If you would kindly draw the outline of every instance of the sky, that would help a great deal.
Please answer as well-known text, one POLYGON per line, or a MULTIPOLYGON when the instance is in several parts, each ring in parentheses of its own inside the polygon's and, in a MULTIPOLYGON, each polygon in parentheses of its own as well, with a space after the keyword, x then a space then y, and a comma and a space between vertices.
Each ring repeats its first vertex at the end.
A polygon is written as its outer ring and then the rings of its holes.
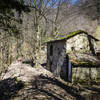
MULTIPOLYGON (((77 4, 80 0, 69 0, 69 2, 73 5, 77 4)), ((58 2, 56 2, 55 6, 59 3, 59 0, 57 0, 58 2)), ((49 5, 53 2, 49 2, 50 4, 49 5)), ((51 0, 51 1, 52 1, 53 0, 51 0)), ((55 1, 56 1, 56 0, 55 0, 55 1)))
MULTIPOLYGON (((74 5, 80 0, 69 0, 70 3, 74 5)), ((60 0, 53 0, 57 2, 56 3, 54 6, 55 7, 57 7, 57 3, 58 4, 60 0)), ((48 3, 48 6, 52 6, 52 0, 48 3)), ((28 0, 25 0, 26 4, 28 3, 28 0)), ((45 3, 49 0, 45 0, 45 2, 43 3, 45 3)), ((33 1, 34 0, 32 0, 32 1, 33 1)), ((39 0, 39 1, 40 1, 41 0, 39 0)), ((64 0, 62 0, 62 1, 63 1, 64 0)), ((33 4, 34 6, 34 3, 33 4)))
POLYGON ((80 0, 71 0, 70 2, 73 4, 75 4, 80 0))

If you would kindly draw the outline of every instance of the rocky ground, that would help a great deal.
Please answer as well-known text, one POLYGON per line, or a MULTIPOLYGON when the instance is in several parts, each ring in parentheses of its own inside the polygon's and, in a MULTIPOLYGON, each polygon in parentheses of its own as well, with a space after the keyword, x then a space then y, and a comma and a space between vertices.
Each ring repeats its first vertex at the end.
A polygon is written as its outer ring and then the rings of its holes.
POLYGON ((92 89, 88 87, 82 87, 79 85, 74 85, 70 83, 65 82, 59 78, 57 78, 54 76, 48 71, 42 67, 34 68, 27 64, 24 64, 20 62, 15 62, 10 65, 12 66, 9 66, 7 73, 3 73, 2 76, 2 80, 0 82, 0 100, 100 100, 100 96, 98 95, 94 96, 96 97, 90 96, 89 96, 86 94, 91 92, 94 93, 94 92, 98 94, 99 92, 100 94, 100 89, 98 88, 92 88, 92 89), (93 99, 94 98, 96 99, 93 99))

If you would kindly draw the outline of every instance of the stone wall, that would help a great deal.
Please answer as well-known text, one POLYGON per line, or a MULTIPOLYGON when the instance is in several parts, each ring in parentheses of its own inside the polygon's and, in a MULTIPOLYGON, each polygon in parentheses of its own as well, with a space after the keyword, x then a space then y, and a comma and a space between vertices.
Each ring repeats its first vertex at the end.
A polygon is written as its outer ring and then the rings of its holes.
POLYGON ((49 70, 55 74, 57 76, 62 76, 63 78, 67 78, 66 75, 67 71, 66 68, 67 70, 66 65, 67 67, 66 63, 67 65, 66 58, 66 41, 64 40, 61 41, 51 42, 47 44, 47 66, 48 70, 49 70))
MULTIPOLYGON (((66 49, 67 47, 67 53, 69 53, 69 57, 73 60, 75 60, 73 61, 77 60, 76 64, 77 63, 78 66, 78 63, 80 63, 81 60, 82 63, 82 61, 84 62, 83 65, 86 61, 87 63, 90 62, 97 64, 100 61, 96 58, 97 57, 93 55, 93 56, 90 54, 96 54, 97 51, 100 50, 98 44, 98 42, 97 42, 92 38, 88 36, 89 35, 82 33, 84 34, 80 34, 73 37, 67 40, 67 44, 66 49), (80 62, 78 62, 78 59, 79 61, 80 62)), ((91 66, 92 64, 89 67, 85 66, 84 67, 80 66, 72 68, 72 81, 75 82, 73 81, 88 80, 95 80, 99 78, 100 78, 100 68, 99 64, 97 68, 94 66, 95 67, 91 66)))
POLYGON ((70 39, 67 40, 67 48, 66 46, 67 50, 67 53, 71 53, 75 52, 82 53, 91 53, 91 49, 90 51, 91 48, 94 49, 95 53, 97 49, 96 41, 90 38, 90 40, 88 36, 88 35, 83 33, 84 34, 80 34, 70 38, 70 39), (91 42, 91 43, 90 44, 90 42, 91 42))
POLYGON ((68 79, 68 74, 69 76, 68 71, 69 69, 68 65, 68 61, 69 59, 67 58, 67 54, 69 54, 69 58, 72 60, 74 60, 77 64, 77 66, 80 61, 84 64, 84 67, 80 65, 80 66, 75 67, 75 65, 72 69, 72 81, 79 80, 83 80, 87 79, 85 80, 91 79, 95 80, 95 79, 99 78, 100 74, 100 67, 98 64, 99 67, 95 67, 95 66, 93 67, 91 63, 93 63, 93 65, 97 63, 99 63, 99 61, 95 55, 91 55, 91 54, 95 54, 98 49, 97 43, 94 38, 84 33, 83 33, 72 37, 67 40, 62 40, 50 42, 47 45, 47 68, 56 75, 59 76, 60 74, 61 78, 62 78, 66 80, 68 79), (52 45, 53 46, 52 55, 50 55, 51 50, 50 46, 52 45), (89 66, 87 66, 89 67, 85 66, 89 61, 89 66), (80 60, 76 62, 75 60, 80 60))
POLYGON ((84 67, 86 68, 82 67, 76 67, 78 68, 73 68, 72 71, 72 81, 75 82, 73 81, 87 80, 95 80, 100 79, 100 68, 88 68, 84 67))

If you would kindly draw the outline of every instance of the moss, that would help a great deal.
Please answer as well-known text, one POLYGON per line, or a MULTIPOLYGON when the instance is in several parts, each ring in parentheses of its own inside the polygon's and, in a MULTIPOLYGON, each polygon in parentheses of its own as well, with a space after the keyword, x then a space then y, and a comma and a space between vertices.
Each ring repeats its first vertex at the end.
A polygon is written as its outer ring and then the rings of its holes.
POLYGON ((84 32, 85 33, 84 31, 80 30, 73 32, 69 34, 64 37, 60 38, 61 40, 64 39, 68 39, 76 35, 84 32))
POLYGON ((36 64, 32 67, 37 68, 39 66, 36 66, 36 64))
POLYGON ((97 28, 96 33, 100 33, 100 25, 98 25, 97 28))
POLYGON ((100 63, 94 63, 90 61, 85 61, 87 62, 79 60, 74 60, 72 59, 70 60, 73 65, 76 66, 89 67, 100 67, 100 63))
POLYGON ((79 79, 75 79, 73 82, 74 85, 77 85, 78 83, 82 85, 88 85, 88 81, 86 80, 79 79))
POLYGON ((77 84, 78 83, 82 85, 89 85, 87 86, 92 85, 90 84, 96 81, 93 79, 88 78, 84 79, 80 79, 78 78, 73 80, 73 84, 77 84))
POLYGON ((83 33, 87 33, 81 30, 79 30, 68 34, 64 37, 58 38, 52 38, 46 39, 48 40, 44 42, 52 42, 57 40, 61 40, 68 39, 78 34, 83 33))
POLYGON ((16 76, 16 81, 17 83, 21 81, 22 80, 19 80, 16 76))
POLYGON ((16 58, 17 59, 21 56, 17 55, 16 58))
POLYGON ((100 82, 100 77, 97 77, 96 80, 98 82, 100 82))
POLYGON ((86 80, 81 80, 81 79, 77 82, 82 85, 87 85, 88 83, 88 81, 86 80))
POLYGON ((73 84, 76 85, 77 83, 84 84, 87 82, 85 80, 81 80, 81 79, 75 77, 73 81, 73 84))

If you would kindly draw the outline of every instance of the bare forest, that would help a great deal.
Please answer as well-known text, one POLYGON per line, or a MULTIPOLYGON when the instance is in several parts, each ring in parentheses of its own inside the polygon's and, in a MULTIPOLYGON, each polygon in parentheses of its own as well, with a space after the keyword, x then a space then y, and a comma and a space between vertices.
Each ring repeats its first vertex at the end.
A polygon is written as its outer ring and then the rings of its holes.
MULTIPOLYGON (((100 0, 0 0, 0 79, 1 80, 3 80, 3 74, 8 72, 9 66, 13 63, 21 59, 24 62, 29 64, 30 62, 32 68, 38 68, 42 63, 46 63, 46 53, 47 55, 46 47, 45 43, 50 40, 58 38, 66 35, 72 32, 74 32, 80 30, 84 31, 95 38, 100 39, 100 0)), ((31 99, 34 100, 84 100, 86 99, 84 99, 80 97, 81 99, 78 98, 79 94, 78 96, 77 94, 76 99, 67 99, 60 97, 63 99, 56 98, 52 96, 55 99, 31 99)), ((60 86, 66 91, 65 87, 65 83, 60 86)), ((60 85, 60 80, 58 83, 56 79, 54 80, 56 84, 60 85)), ((23 99, 15 99, 18 100, 25 100, 23 99)), ((5 100, 3 99, 6 97, 0 99, 1 100, 5 100)), ((30 72, 34 74, 34 71, 30 72)), ((39 80, 40 84, 42 81, 39 80)), ((6 100, 10 100, 11 99, 4 99, 6 100)), ((100 42, 99 44, 98 48, 100 46, 100 42)), ((100 90, 98 89, 98 90, 100 94, 100 90)), ((74 94, 74 92, 72 96, 76 95, 74 94)), ((98 99, 99 100, 100 99, 100 95, 98 99)), ((85 100, 90 100, 89 98, 85 100)), ((74 90, 73 88, 71 91, 74 90)), ((86 55, 87 59, 89 56, 87 57, 86 55)), ((1 86, 0 86, 0 90, 1 88, 1 86)), ((38 74, 38 69, 37 72, 38 74)), ((27 100, 29 99, 24 99, 27 100)))

